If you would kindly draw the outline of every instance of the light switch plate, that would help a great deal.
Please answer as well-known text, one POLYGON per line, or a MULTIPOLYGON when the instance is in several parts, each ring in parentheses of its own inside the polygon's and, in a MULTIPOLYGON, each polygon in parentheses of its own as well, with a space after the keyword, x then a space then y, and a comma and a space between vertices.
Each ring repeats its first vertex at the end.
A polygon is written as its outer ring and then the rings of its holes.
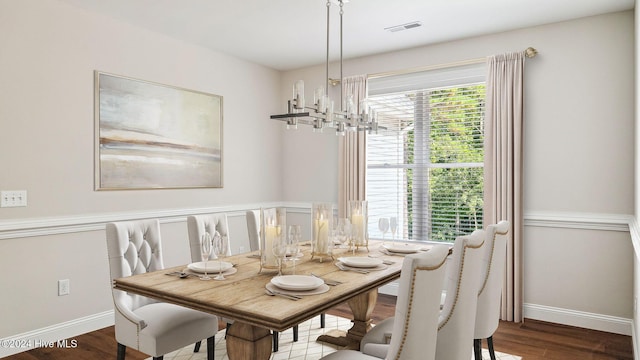
POLYGON ((0 207, 27 207, 27 190, 9 190, 7 191, 0 191, 0 207))

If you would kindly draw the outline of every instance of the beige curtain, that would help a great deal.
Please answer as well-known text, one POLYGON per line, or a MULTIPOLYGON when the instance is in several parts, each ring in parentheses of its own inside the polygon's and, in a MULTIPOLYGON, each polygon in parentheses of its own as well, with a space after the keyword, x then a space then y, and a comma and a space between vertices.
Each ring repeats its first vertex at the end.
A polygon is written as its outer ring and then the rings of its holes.
MULTIPOLYGON (((338 181, 339 185, 338 194, 338 213, 340 217, 347 217, 347 205, 349 200, 365 200, 366 180, 366 136, 365 131, 347 131, 345 135, 339 140, 338 163, 338 181)), ((366 98, 367 94, 367 79, 366 75, 361 75, 357 76, 347 77, 342 79, 342 90, 344 100, 349 94, 353 95, 354 104, 358 107, 361 100, 366 98)), ((342 104, 335 104, 339 106, 342 104)))
POLYGON ((501 315, 502 320, 522 322, 523 294, 523 263, 522 258, 523 228, 523 75, 525 58, 524 53, 508 53, 488 58, 488 68, 486 94, 485 143, 485 186, 484 224, 494 224, 501 220, 508 220, 511 224, 511 241, 507 246, 506 276, 504 280, 501 315))

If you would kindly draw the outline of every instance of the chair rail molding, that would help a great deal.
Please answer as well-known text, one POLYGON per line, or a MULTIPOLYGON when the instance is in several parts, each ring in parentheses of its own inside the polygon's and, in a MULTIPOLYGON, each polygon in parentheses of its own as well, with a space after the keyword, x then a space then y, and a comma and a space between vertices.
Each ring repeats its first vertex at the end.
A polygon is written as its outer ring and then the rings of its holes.
POLYGON ((169 209, 146 210, 125 212, 110 213, 39 218, 27 218, 0 220, 0 240, 6 240, 10 239, 82 232, 104 230, 105 224, 111 222, 158 218, 162 223, 185 222, 187 216, 203 214, 225 212, 229 217, 244 216, 246 210, 264 207, 285 207, 292 213, 310 213, 311 203, 293 202, 269 202, 271 203, 247 204, 229 205, 212 207, 169 209))
POLYGON ((634 217, 628 214, 593 213, 575 212, 528 211, 524 212, 524 226, 544 227, 565 228, 591 230, 620 231, 625 232, 630 231, 631 223, 634 217))

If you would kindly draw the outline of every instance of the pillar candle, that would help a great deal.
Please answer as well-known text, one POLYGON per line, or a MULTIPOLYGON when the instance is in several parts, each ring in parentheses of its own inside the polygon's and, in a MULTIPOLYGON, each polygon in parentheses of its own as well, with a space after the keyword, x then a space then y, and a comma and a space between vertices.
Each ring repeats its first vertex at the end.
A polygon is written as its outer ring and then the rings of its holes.
POLYGON ((278 235, 278 231, 276 225, 266 225, 265 228, 265 247, 264 251, 265 257, 265 264, 269 266, 277 266, 277 261, 273 252, 273 245, 278 235))
POLYGON ((351 216, 351 221, 354 231, 354 233, 355 243, 359 245, 364 244, 363 218, 363 216, 361 215, 355 215, 355 214, 351 216))
POLYGON ((314 234, 316 234, 316 243, 317 249, 314 250, 319 253, 324 254, 328 254, 329 234, 329 225, 328 220, 324 219, 322 217, 314 221, 314 234))

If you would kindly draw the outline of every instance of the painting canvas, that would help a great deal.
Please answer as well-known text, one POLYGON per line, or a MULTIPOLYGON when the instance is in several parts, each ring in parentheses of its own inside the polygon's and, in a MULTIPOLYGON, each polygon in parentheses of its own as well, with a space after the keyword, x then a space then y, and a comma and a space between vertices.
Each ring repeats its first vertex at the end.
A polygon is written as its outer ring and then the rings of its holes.
POLYGON ((96 165, 95 181, 97 190, 222 187, 222 97, 214 95, 95 71, 96 165))

